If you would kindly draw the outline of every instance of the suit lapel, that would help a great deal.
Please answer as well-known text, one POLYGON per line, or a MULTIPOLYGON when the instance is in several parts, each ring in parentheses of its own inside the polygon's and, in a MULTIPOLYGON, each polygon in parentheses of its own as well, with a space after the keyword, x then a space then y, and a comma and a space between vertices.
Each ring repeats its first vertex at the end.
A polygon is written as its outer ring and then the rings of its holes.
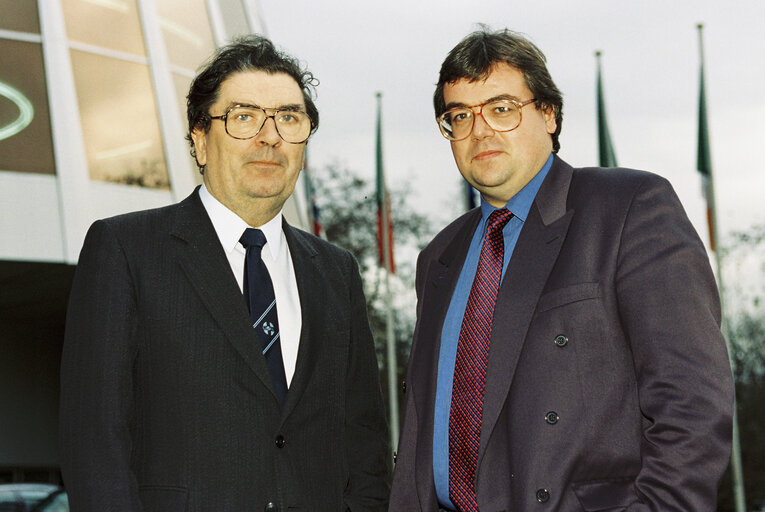
POLYGON ((509 391, 528 328, 539 298, 561 248, 574 212, 566 210, 566 202, 573 169, 556 156, 552 166, 536 197, 520 235, 501 286, 495 307, 482 416, 481 438, 479 452, 479 465, 509 391))
POLYGON ((467 254, 472 236, 481 217, 480 208, 475 208, 463 217, 464 221, 443 251, 433 262, 427 270, 427 277, 424 283, 422 292, 422 310, 420 314, 422 325, 418 326, 418 341, 411 358, 414 365, 410 380, 415 379, 410 384, 418 410, 423 411, 432 430, 432 418, 434 410, 435 390, 442 327, 450 301, 467 254))
POLYGON ((314 331, 322 324, 321 309, 310 305, 321 303, 321 293, 330 288, 319 284, 325 279, 316 257, 318 253, 315 248, 311 246, 303 235, 284 220, 283 229, 289 248, 295 274, 301 308, 301 330, 295 370, 289 389, 283 411, 282 418, 286 418, 295 407, 305 390, 317 360, 318 343, 311 343, 312 338, 316 338, 314 331))
POLYGON ((197 292, 205 306, 216 321, 229 341, 261 381, 276 397, 272 380, 263 357, 257 348, 261 346, 250 325, 249 313, 218 237, 198 194, 198 187, 191 195, 179 204, 170 234, 179 242, 178 259, 180 266, 197 292))
POLYGON ((426 276, 423 282, 419 300, 422 305, 410 361, 407 392, 413 395, 420 435, 416 450, 416 465, 418 493, 424 511, 436 500, 433 487, 433 455, 432 446, 436 386, 442 327, 450 301, 467 254, 472 236, 481 217, 480 208, 469 212, 455 222, 458 226, 454 234, 440 254, 434 254, 435 258, 425 270, 426 276))

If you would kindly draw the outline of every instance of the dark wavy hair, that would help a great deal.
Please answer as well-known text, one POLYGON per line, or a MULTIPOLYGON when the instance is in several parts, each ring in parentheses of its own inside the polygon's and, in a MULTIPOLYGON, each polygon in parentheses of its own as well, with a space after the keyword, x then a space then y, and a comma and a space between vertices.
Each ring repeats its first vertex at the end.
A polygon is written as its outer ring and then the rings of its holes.
POLYGON ((517 69, 523 73, 527 86, 536 100, 535 105, 538 109, 553 108, 558 129, 552 134, 553 152, 557 152, 560 148, 559 135, 561 131, 563 99, 561 93, 553 81, 546 66, 546 58, 538 47, 521 35, 508 29, 492 32, 485 25, 481 28, 462 39, 448 54, 441 67, 438 81, 434 95, 434 108, 437 117, 446 110, 443 91, 445 85, 463 79, 473 82, 486 79, 496 64, 505 63, 517 69))
MULTIPOLYGON (((229 76, 238 72, 257 70, 271 74, 284 73, 293 78, 301 88, 307 112, 311 120, 311 133, 315 132, 319 124, 319 114, 313 100, 318 81, 310 71, 302 68, 298 60, 276 48, 269 39, 255 34, 235 39, 229 44, 218 49, 192 81, 187 98, 187 109, 188 131, 186 138, 191 146, 191 155, 197 160, 191 133, 196 127, 208 132, 211 125, 209 110, 218 98, 220 86, 229 76)), ((200 172, 204 172, 203 166, 199 166, 200 172)))

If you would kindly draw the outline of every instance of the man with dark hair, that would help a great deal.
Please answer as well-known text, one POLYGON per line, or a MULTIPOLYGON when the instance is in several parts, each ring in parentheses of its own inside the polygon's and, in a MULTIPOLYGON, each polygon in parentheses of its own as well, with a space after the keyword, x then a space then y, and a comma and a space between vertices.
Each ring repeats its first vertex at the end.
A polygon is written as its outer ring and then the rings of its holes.
POLYGON ((732 377, 721 331, 719 298, 705 250, 668 181, 656 175, 629 169, 572 168, 557 156, 562 118, 562 96, 550 78, 542 52, 524 37, 509 31, 490 32, 484 29, 467 36, 450 52, 442 66, 434 100, 438 125, 450 145, 461 175, 483 195, 481 205, 450 224, 422 251, 417 263, 417 320, 407 376, 405 412, 390 500, 390 511, 611 511, 714 511, 718 484, 729 459, 733 405, 732 377))
POLYGON ((70 299, 62 366, 61 425, 62 472, 73 511, 213 512, 255 510, 373 511, 387 508, 389 474, 387 432, 374 349, 357 263, 349 253, 288 225, 280 213, 303 167, 306 141, 318 124, 318 113, 311 98, 314 77, 263 37, 243 38, 219 50, 192 84, 188 97, 189 137, 204 183, 178 205, 96 221, 91 227, 82 250, 70 299))

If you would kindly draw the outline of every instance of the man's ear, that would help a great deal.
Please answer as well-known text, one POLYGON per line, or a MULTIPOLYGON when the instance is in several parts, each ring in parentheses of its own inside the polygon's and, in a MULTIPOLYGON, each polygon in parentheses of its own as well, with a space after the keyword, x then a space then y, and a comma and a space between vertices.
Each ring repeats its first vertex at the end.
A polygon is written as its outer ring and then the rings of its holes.
POLYGON ((557 123, 554 106, 543 106, 543 113, 545 121, 546 129, 547 133, 551 135, 554 134, 557 129, 557 123))
POLYGON ((197 164, 201 167, 205 165, 207 160, 206 149, 206 132, 198 126, 191 131, 191 136, 194 146, 197 164))

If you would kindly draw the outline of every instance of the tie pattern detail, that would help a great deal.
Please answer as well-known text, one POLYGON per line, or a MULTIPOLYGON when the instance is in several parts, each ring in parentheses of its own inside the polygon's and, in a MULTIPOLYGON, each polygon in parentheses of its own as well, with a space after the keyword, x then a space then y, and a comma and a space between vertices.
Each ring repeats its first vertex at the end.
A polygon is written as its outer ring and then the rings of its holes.
POLYGON ((286 378, 279 339, 280 337, 275 296, 272 281, 266 266, 261 257, 262 249, 266 242, 265 234, 259 229, 247 228, 239 241, 246 249, 244 280, 243 288, 245 301, 249 309, 253 328, 261 343, 263 354, 273 381, 275 391, 279 402, 282 406, 286 398, 287 390, 286 378))
POLYGON ((456 358, 449 423, 449 497, 459 512, 478 512, 478 507, 475 486, 476 467, 480 441, 481 424, 486 372, 494 308, 501 278, 504 254, 504 241, 503 228, 513 215, 508 209, 496 210, 489 216, 486 235, 484 239, 474 280, 470 292, 459 336, 456 358))

